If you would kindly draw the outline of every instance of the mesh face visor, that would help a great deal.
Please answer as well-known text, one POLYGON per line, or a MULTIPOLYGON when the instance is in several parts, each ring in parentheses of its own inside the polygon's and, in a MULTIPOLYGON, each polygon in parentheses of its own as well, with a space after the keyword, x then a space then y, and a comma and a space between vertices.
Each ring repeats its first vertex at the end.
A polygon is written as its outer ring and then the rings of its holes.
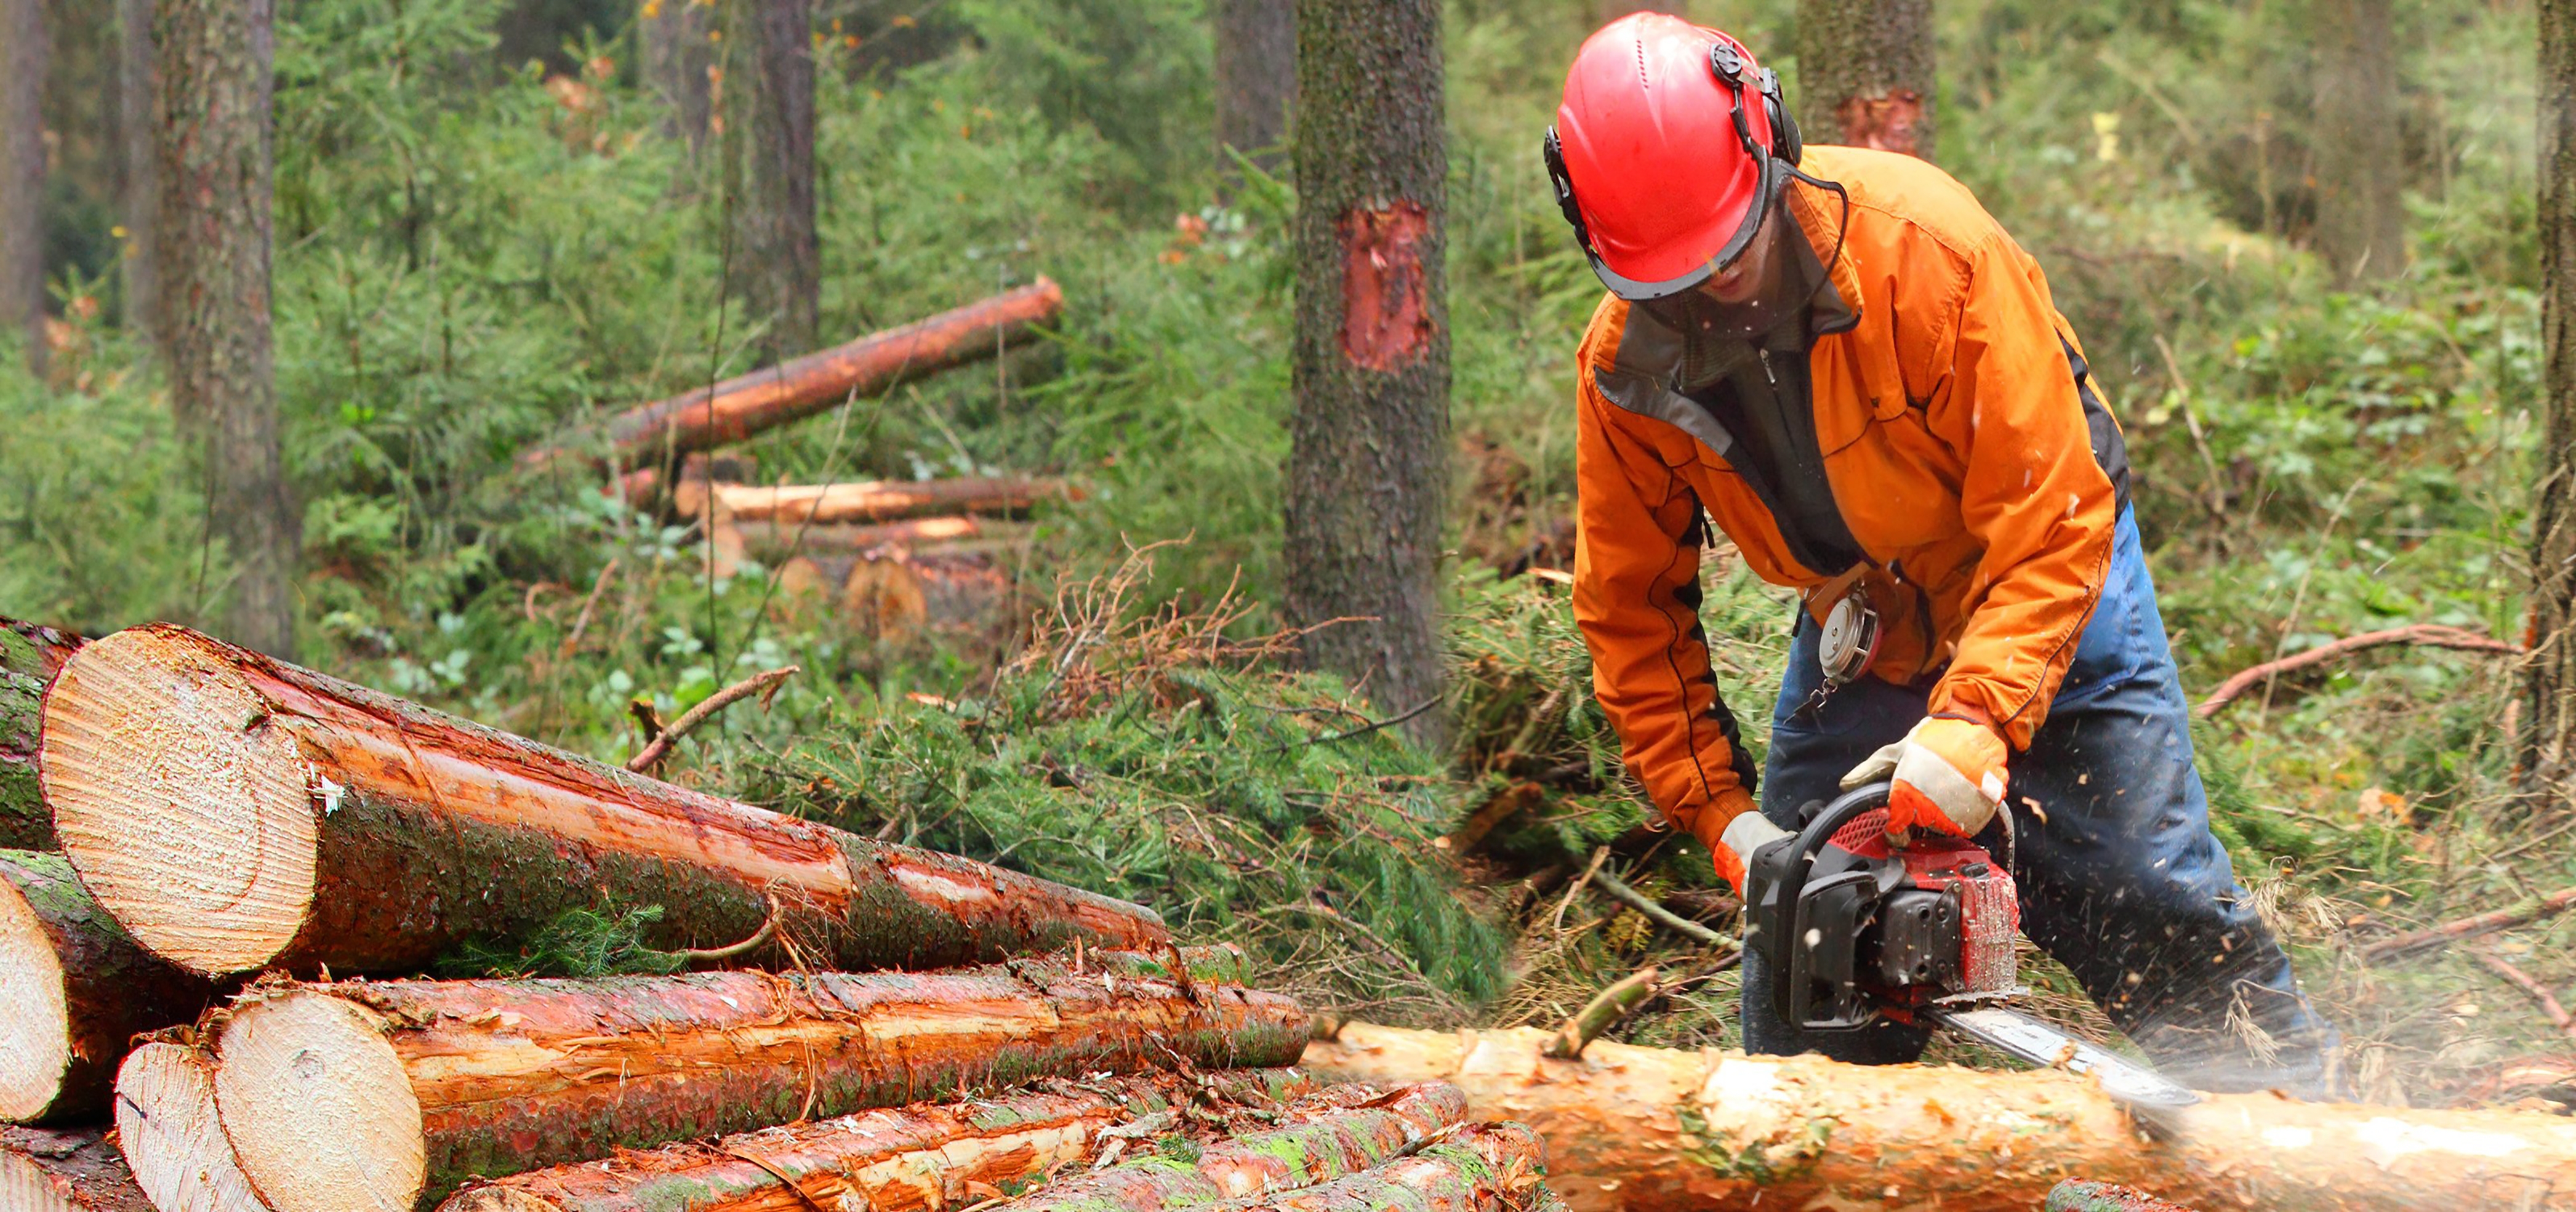
POLYGON ((1753 343, 1791 321, 1802 320, 1826 279, 1824 266, 1806 240, 1803 229, 1783 204, 1775 201, 1748 214, 1748 220, 1759 220, 1737 257, 1758 246, 1762 252, 1761 277, 1744 300, 1733 302, 1720 301, 1701 288, 1711 274, 1704 274, 1689 288, 1675 294, 1635 300, 1636 306, 1667 327, 1687 336, 1695 346, 1710 340, 1753 343))

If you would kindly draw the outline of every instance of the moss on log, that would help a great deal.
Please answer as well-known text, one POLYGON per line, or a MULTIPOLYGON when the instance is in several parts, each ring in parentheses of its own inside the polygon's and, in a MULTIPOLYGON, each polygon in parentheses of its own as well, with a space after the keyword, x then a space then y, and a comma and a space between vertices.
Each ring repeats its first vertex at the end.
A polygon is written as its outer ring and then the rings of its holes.
POLYGON ((15 620, 0 619, 0 849, 49 850, 56 848, 53 827, 40 790, 35 768, 42 696, 65 661, 84 642, 80 637, 56 629, 15 620))
POLYGON ((0 1121, 72 1123, 105 1116, 115 1076, 133 1035, 195 1020, 217 994, 214 983, 145 953, 86 893, 61 855, 0 850, 0 1121))

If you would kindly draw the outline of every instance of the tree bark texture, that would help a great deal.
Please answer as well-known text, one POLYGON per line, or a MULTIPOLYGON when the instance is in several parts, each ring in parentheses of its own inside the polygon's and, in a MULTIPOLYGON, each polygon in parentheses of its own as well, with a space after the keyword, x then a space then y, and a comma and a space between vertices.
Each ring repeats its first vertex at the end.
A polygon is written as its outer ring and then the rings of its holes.
POLYGON ((1215 66, 1215 129, 1222 169, 1231 170, 1230 151, 1249 156, 1266 171, 1275 171, 1280 161, 1297 97, 1297 73, 1295 0, 1217 0, 1213 6, 1215 66))
POLYGON ((57 849, 50 813, 44 801, 35 768, 43 693, 73 652, 84 642, 81 637, 55 628, 0 618, 0 849, 47 850, 57 849))
MULTIPOLYGON (((1104 1131, 1169 1111, 1194 1095, 1182 1078, 1153 1075, 1079 1082, 1050 1081, 1008 1096, 946 1104, 920 1104, 749 1132, 702 1144, 680 1144, 524 1173, 467 1187, 445 1201, 438 1212, 810 1212, 812 1205, 886 1212, 933 1212, 978 1201, 969 1186, 1007 1189, 1092 1158, 1104 1131)), ((1294 1070, 1252 1070, 1212 1075, 1217 1097, 1272 1104, 1312 1092, 1313 1083, 1294 1070)))
MULTIPOLYGON (((906 325, 618 414, 603 423, 598 433, 528 452, 521 460, 524 466, 543 467, 578 460, 658 467, 677 456, 739 442, 773 427, 820 413, 856 397, 873 395, 943 370, 994 355, 1061 313, 1062 291, 1043 276, 1033 284, 906 325)), ((635 496, 650 490, 650 483, 638 483, 628 490, 635 496)))
POLYGON ((576 981, 395 982, 301 987, 242 1002, 218 1028, 216 1097, 224 1129, 255 1189, 279 1212, 435 1204, 473 1176, 506 1174, 638 1148, 1049 1078, 1178 1066, 1278 1066, 1295 1060, 1308 1030, 1306 1014, 1292 999, 1230 985, 1117 977, 1093 966, 1023 959, 1001 967, 933 973, 813 974, 721 973, 576 981))
POLYGON ((126 233, 121 263, 124 327, 149 342, 157 329, 155 310, 160 294, 154 238, 160 194, 156 133, 159 124, 153 36, 153 0, 115 0, 118 29, 118 102, 120 157, 120 209, 126 233))
POLYGON ((1933 158, 1937 85, 1932 0, 1799 0, 1797 11, 1797 48, 1800 94, 1797 111, 1803 135, 1808 139, 1933 158))
POLYGON ((1549 1200, 1544 1141, 1528 1127, 1517 1123, 1469 1124, 1419 1151, 1375 1168, 1314 1186, 1286 1191, 1233 1204, 1236 1209, 1284 1212, 1539 1212, 1549 1200))
POLYGON ((69 661, 46 700, 39 773, 66 852, 87 887, 153 952, 208 975, 269 967, 348 974, 416 971, 464 940, 520 938, 571 908, 658 904, 666 911, 646 941, 664 949, 719 947, 752 937, 776 914, 776 938, 741 962, 850 968, 929 967, 989 961, 1076 945, 1154 949, 1170 945, 1161 920, 1145 908, 960 858, 880 842, 640 776, 255 654, 174 625, 154 624, 90 642, 69 661))
POLYGON ((1322 1079, 1388 1083, 1445 1079, 1467 1092, 1470 1117, 1526 1123, 1548 1140, 1550 1183, 1579 1212, 1698 1212, 1725 1207, 1935 1207, 1955 1212, 2027 1212, 2064 1178, 2124 1184, 2196 1208, 2309 1208, 2350 1212, 2563 1205, 2576 1190, 2576 1121, 2538 1112, 2424 1110, 2301 1102, 2274 1094, 2216 1095, 2183 1113, 2172 1139, 2150 1138, 2089 1081, 2058 1071, 1994 1073, 1939 1066, 1853 1067, 1811 1055, 1786 1058, 1662 1050, 1595 1041, 1579 1061, 1542 1058, 1547 1033, 1536 1029, 1432 1033, 1354 1023, 1308 1049, 1303 1066, 1322 1079))
POLYGON ((138 1186, 160 1212, 271 1212, 251 1187, 220 1124, 215 1100, 212 1059, 197 1047, 156 1040, 137 1046, 127 1057, 117 1077, 114 1116, 119 1147, 138 1186))
POLYGON ((741 163, 733 212, 737 235, 733 261, 748 323, 767 325, 759 346, 775 359, 813 348, 817 326, 820 279, 814 156, 815 114, 811 0, 736 0, 728 42, 737 47, 727 84, 737 118, 728 122, 727 135, 740 147, 741 163))
MULTIPOLYGON (((1297 124, 1296 312, 1292 377, 1294 397, 1285 502, 1287 608, 1310 662, 1358 681, 1381 708, 1402 712, 1435 700, 1441 685, 1436 569, 1446 495, 1450 350, 1445 284, 1445 153, 1441 9, 1436 0, 1297 0, 1300 120, 1297 124)), ((1425 712, 1407 728, 1420 741, 1442 736, 1438 712, 1425 712)))
POLYGON ((23 338, 29 369, 41 375, 46 364, 44 251, 45 239, 44 192, 47 173, 42 98, 50 48, 40 0, 0 0, 0 143, 0 325, 17 331, 23 338))
POLYGON ((0 1208, 10 1212, 155 1212, 133 1179, 114 1142, 97 1128, 57 1130, 0 1126, 0 1208))
POLYGON ((154 30, 161 95, 159 220, 154 245, 160 255, 162 347, 177 420, 199 449, 212 534, 223 543, 233 571, 224 590, 223 630, 234 643, 284 658, 293 656, 294 582, 301 522, 283 475, 271 342, 273 0, 159 0, 154 30))
POLYGON ((708 34, 713 30, 710 7, 692 0, 648 0, 639 19, 646 79, 671 112, 665 126, 670 136, 685 139, 693 154, 703 147, 708 132, 711 109, 709 69, 717 63, 708 34))
POLYGON ((59 855, 0 850, 0 987, 0 1120, 68 1124, 105 1116, 116 1073, 134 1035, 196 1020, 216 997, 214 983, 150 956, 119 927, 78 884, 69 865, 59 855))
POLYGON ((2314 0, 2312 26, 2319 34, 2312 67, 2316 130, 2316 247, 2342 287, 2395 276, 2405 268, 2405 216, 2401 193, 2405 170, 2392 0, 2314 0))
POLYGON ((2538 0, 2537 149, 2537 235, 2542 266, 2544 434, 2536 459, 2530 566, 2533 570, 2523 691, 2527 700, 2518 765, 2525 792, 2565 804, 2571 774, 2576 774, 2576 0, 2538 0))

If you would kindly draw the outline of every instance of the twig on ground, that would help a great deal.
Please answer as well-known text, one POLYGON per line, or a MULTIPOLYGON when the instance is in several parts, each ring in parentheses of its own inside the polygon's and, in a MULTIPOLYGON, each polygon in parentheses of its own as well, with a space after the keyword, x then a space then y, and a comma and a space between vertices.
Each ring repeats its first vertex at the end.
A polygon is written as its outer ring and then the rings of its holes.
POLYGON ((1543 787, 1534 782, 1525 780, 1516 782, 1496 793, 1475 811, 1447 841, 1451 854, 1464 855, 1473 850, 1500 824, 1541 803, 1544 795, 1543 787))
POLYGON ((2345 637, 2289 656, 2255 665, 2229 678, 2195 708, 2195 716, 2205 719, 2213 716, 2256 685, 2282 673, 2293 672, 2354 651, 2391 644, 2408 644, 2504 655, 2522 655, 2521 646, 2454 627, 2435 624, 2417 624, 2345 637))
POLYGON ((2481 963, 2532 997, 2544 1014, 2561 1033, 2576 1040, 2576 1017, 2572 1017, 2547 987, 2490 949, 2479 948, 2472 953, 2481 963))
POLYGON ((749 953, 767 942, 777 930, 784 912, 783 906, 776 896, 772 896, 768 898, 770 911, 760 928, 752 935, 740 942, 723 947, 706 949, 685 949, 670 953, 685 964, 722 962, 749 953))
POLYGON ((1564 913, 1585 885, 1594 879, 1609 856, 1609 848, 1604 846, 1596 848, 1585 871, 1568 886, 1551 916, 1551 931, 1561 932, 1564 913))
POLYGON ((1620 1022, 1657 992, 1658 967, 1649 965, 1605 988, 1564 1024, 1542 1049, 1544 1055, 1558 1059, 1577 1059, 1587 1044, 1620 1022))
POLYGON ((1314 738, 1306 743, 1312 745, 1327 744, 1360 736, 1404 723, 1424 714, 1440 702, 1440 696, 1435 695, 1395 716, 1382 720, 1374 721, 1343 731, 1314 738))
POLYGON ((1606 893, 1665 929, 1707 946, 1722 945, 1725 940, 1713 930, 1679 916, 1639 893, 1605 870, 1595 874, 1592 881, 1606 893))
POLYGON ((665 757, 676 742, 718 712, 744 698, 759 694, 765 706, 781 683, 801 671, 801 667, 792 665, 764 671, 720 690, 699 703, 652 737, 646 747, 627 763, 628 770, 640 773, 649 772, 665 757))
POLYGON ((2576 907, 2576 887, 2570 887, 2518 906, 2476 915, 2380 940, 2364 946, 2360 954, 2364 961, 2373 963, 2384 962, 2444 943, 2476 937, 2521 925, 2576 907))
POLYGON ((595 609, 603 593, 620 566, 620 557, 612 557, 603 567, 577 616, 574 624, 559 648, 558 657, 568 657, 578 647, 592 620, 595 609))

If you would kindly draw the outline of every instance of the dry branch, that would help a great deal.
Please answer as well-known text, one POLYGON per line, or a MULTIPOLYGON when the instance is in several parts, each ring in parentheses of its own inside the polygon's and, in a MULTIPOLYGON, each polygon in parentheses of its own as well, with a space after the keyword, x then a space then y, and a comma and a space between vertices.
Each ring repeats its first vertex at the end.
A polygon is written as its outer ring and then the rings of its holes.
POLYGON ((258 655, 172 625, 147 625, 92 642, 71 660, 46 700, 42 776, 67 855, 89 889, 146 948, 196 971, 221 974, 266 966, 346 974, 414 971, 466 939, 517 939, 574 907, 663 906, 645 942, 663 951, 730 945, 761 928, 774 897, 786 910, 777 942, 747 960, 782 964, 799 954, 830 968, 931 967, 993 960, 1071 945, 1161 947, 1169 936, 1151 910, 967 860, 888 844, 636 775, 258 655))
POLYGON ((1602 990, 1550 1037, 1544 1047, 1545 1055, 1557 1059, 1572 1059, 1580 1056, 1587 1045, 1656 994, 1659 968, 1649 965, 1602 990))
POLYGON ((2313 666, 2352 652, 2392 644, 2407 644, 2504 655, 2520 655, 2524 650, 2517 645, 2453 627, 2433 624, 2418 624, 2350 636, 2245 669, 2227 679, 2195 708, 2197 718, 2210 718, 2259 683, 2276 676, 2313 666))
POLYGON ((194 1020, 214 1000, 214 983, 149 955, 118 927, 77 882, 68 863, 59 855, 0 850, 0 1121, 68 1123, 99 1117, 107 1111, 117 1069, 134 1035, 194 1020))
POLYGON ((1605 869, 1594 873, 1593 882, 1609 895, 1668 931, 1684 936, 1703 946, 1723 945, 1725 940, 1713 930, 1679 916, 1639 893, 1605 869))
POLYGON ((2443 1111, 2300 1102, 2273 1094, 2212 1096, 2183 1115, 2175 1139, 2150 1139, 2088 1081, 2062 1072, 1991 1073, 1937 1066, 1852 1067, 1813 1056, 1782 1058, 1661 1050, 1596 1041, 1580 1061, 1544 1059, 1544 1031, 1427 1032, 1349 1023, 1335 1040, 1310 1045, 1303 1064, 1320 1078, 1385 1083, 1446 1079, 1466 1090, 1471 1117, 1524 1122, 1548 1139, 1550 1181, 1578 1212, 1702 1212, 1715 1208, 1835 1206, 1938 1207, 1950 1212, 2028 1212, 2065 1177, 2125 1184, 2198 1208, 2317 1208, 2348 1212, 2553 1205, 2576 1188, 2576 1122, 2543 1113, 2443 1111))
POLYGON ((2536 979, 2494 952, 2482 949, 2473 953, 2481 963, 2531 997, 2555 1028, 2572 1039, 2576 1039, 2576 1017, 2572 1017, 2550 990, 2536 979))
POLYGON ((35 766, 42 694, 72 653, 85 642, 81 637, 49 627, 0 618, 0 849, 47 850, 57 848, 52 823, 40 791, 35 766))
POLYGON ((627 770, 646 774, 655 768, 677 742, 718 712, 744 698, 760 696, 765 706, 780 684, 801 671, 801 667, 792 665, 764 671, 718 690, 657 732, 642 750, 627 763, 627 770))
POLYGON ((625 465, 663 462, 666 457, 719 447, 828 409, 852 397, 871 395, 942 370, 990 356, 1036 326, 1052 322, 1062 309, 1062 292, 1043 276, 1036 283, 910 324, 622 413, 606 421, 597 432, 524 454, 521 465, 539 469, 570 461, 602 461, 625 465))
POLYGON ((2570 887, 2518 906, 2470 916, 2431 927, 2396 935, 2370 943, 2362 948, 2360 954, 2366 962, 2377 963, 2399 958, 2443 944, 2472 938, 2522 925, 2565 911, 2576 904, 2576 887, 2570 887))
POLYGON ((500 1175, 647 1146, 948 1095, 968 1087, 1168 1066, 1274 1066, 1294 1061, 1308 1029, 1305 1013, 1290 999, 1233 986, 1116 976, 1158 967, 1150 958, 1112 957, 1079 973, 1064 963, 1032 960, 956 972, 774 975, 748 972, 583 981, 386 982, 292 987, 246 999, 218 1026, 216 1096, 223 1127, 254 1186, 278 1212, 431 1205, 474 1175, 500 1175))
POLYGON ((152 1212, 152 1206, 129 1173, 113 1142, 99 1129, 52 1130, 8 1126, 0 1129, 0 1212, 152 1212))

